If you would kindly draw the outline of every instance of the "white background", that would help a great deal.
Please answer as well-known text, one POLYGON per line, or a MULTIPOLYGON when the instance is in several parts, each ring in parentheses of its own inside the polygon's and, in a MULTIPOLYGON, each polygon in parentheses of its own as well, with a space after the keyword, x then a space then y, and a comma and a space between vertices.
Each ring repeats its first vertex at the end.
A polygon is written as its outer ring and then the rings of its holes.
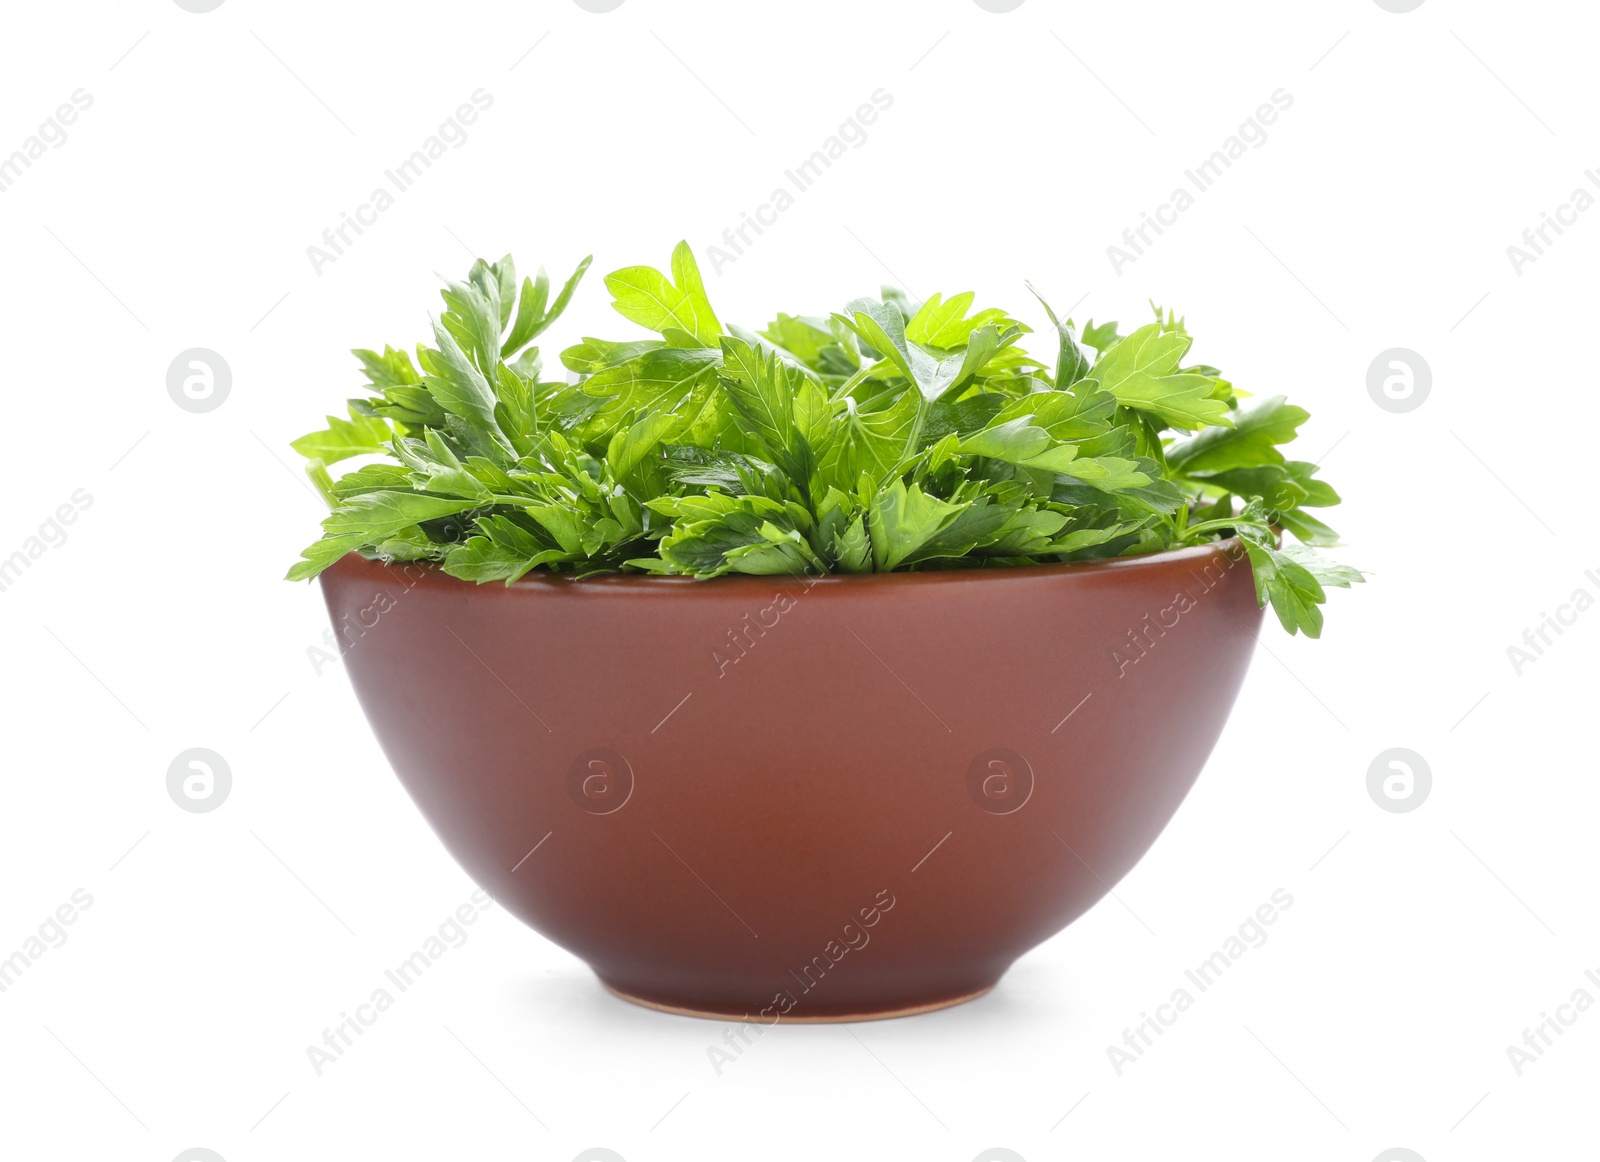
POLYGON ((202 16, 163 0, 8 8, 0 83, 0 155, 18 147, 77 88, 94 103, 0 198, 8 421, 2 557, 81 488, 94 502, 0 599, 6 746, 0 828, 0 958, 12 954, 78 888, 94 903, 0 999, 0 1157, 167 1161, 198 1145, 232 1161, 455 1157, 569 1159, 595 1145, 646 1159, 970 1158, 997 1146, 1026 1157, 1368 1160, 1403 1146, 1429 1161, 1592 1156, 1600 1010, 1590 1010, 1518 1077, 1505 1049, 1600 973, 1593 733, 1598 612, 1590 611, 1518 676, 1506 649, 1580 588, 1600 596, 1590 444, 1598 214, 1584 215, 1519 275, 1505 250, 1600 167, 1592 56, 1597 24, 1585 5, 1431 0, 1403 15, 1364 1, 1087 5, 1030 0, 1006 15, 961 0, 768 6, 633 0, 602 16, 563 0, 361 4, 233 0, 202 16), (721 317, 761 325, 779 309, 820 314, 892 280, 1005 305, 1042 326, 1024 279, 1076 316, 1142 321, 1149 297, 1185 312, 1202 358, 1257 395, 1283 391, 1313 412, 1296 452, 1323 462, 1347 503, 1331 515, 1370 584, 1332 597, 1323 641, 1267 634, 1230 724, 1197 788, 1153 851, 1101 906, 1019 963, 988 999, 915 1020, 776 1029, 718 1077, 706 1055, 722 1028, 614 1001, 579 962, 496 910, 320 1078, 305 1053, 473 892, 388 772, 338 664, 312 665, 325 623, 318 592, 279 581, 321 515, 287 444, 360 388, 348 348, 418 340, 442 275, 507 251, 562 278, 591 249, 596 269, 546 355, 584 334, 623 336, 597 275, 666 256, 680 236, 695 246, 721 317), (469 135, 320 275, 305 251, 479 87, 494 98, 469 135), (881 87, 894 105, 754 247, 714 275, 706 249, 881 87), (1119 1077, 1106 1052, 1280 887, 1295 901, 1255 949, 1119 1077), (1117 274, 1105 251, 1281 87, 1294 105, 1144 256, 1117 274), (165 790, 168 763, 192 746, 225 756, 234 788, 214 813, 181 812, 165 790), (191 415, 166 394, 167 365, 186 347, 215 349, 233 371, 223 406, 191 415), (1367 794, 1368 764, 1390 746, 1422 754, 1434 787, 1417 811, 1382 811, 1367 794), (1399 345, 1431 365, 1432 395, 1407 415, 1380 409, 1365 387, 1369 363, 1399 345))

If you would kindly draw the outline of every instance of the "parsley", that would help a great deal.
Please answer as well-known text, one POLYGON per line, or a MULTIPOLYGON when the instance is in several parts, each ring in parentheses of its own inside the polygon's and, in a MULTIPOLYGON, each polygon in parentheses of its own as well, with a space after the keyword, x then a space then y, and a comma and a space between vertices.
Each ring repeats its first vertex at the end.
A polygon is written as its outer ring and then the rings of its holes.
POLYGON ((588 337, 559 355, 576 382, 548 376, 535 340, 564 312, 590 262, 586 258, 552 301, 546 272, 518 283, 512 258, 474 264, 462 283, 447 283, 429 347, 356 351, 371 392, 293 444, 332 511, 288 578, 309 579, 351 551, 382 560, 430 561, 462 580, 511 582, 538 568, 585 574, 622 571, 710 576, 964 568, 1148 554, 1237 534, 1245 544, 1262 604, 1270 603, 1287 630, 1319 636, 1326 588, 1363 580, 1360 573, 1315 554, 1338 537, 1311 511, 1340 501, 1312 464, 1281 453, 1309 414, 1279 397, 1248 399, 1212 367, 1185 363, 1193 340, 1172 312, 1121 336, 1114 322, 1077 328, 1041 300, 1054 332, 1048 364, 1019 346, 1030 327, 997 307, 975 311, 972 292, 914 302, 899 290, 853 300, 832 316, 780 315, 759 333, 718 320, 688 244, 677 245, 668 272, 635 265, 604 278, 618 313, 660 337, 614 341, 588 337), (353 457, 379 457, 335 480, 326 468, 353 457), (1302 543, 1281 548, 1281 532, 1302 543))

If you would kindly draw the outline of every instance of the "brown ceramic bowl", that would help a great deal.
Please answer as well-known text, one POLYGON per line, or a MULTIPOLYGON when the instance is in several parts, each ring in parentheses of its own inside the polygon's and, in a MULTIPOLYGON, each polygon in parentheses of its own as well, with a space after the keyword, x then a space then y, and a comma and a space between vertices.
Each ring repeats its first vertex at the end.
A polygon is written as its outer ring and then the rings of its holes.
POLYGON ((815 578, 530 577, 509 587, 464 583, 429 567, 378 564, 351 554, 322 576, 354 689, 394 770, 453 856, 506 909, 592 966, 606 987, 630 1000, 676 1012, 766 1021, 867 1019, 931 1010, 984 994, 1016 959, 1093 906, 1139 860, 1178 808, 1217 740, 1247 669, 1260 619, 1249 563, 1236 542, 1100 563, 815 578))

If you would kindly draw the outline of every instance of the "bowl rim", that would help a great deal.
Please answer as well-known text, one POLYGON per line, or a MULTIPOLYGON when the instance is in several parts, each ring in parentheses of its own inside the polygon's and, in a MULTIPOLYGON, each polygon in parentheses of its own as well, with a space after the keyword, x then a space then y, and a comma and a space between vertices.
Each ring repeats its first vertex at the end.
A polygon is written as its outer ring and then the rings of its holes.
POLYGON ((630 590, 661 593, 692 588, 702 592, 749 587, 765 589, 786 583, 805 582, 809 591, 819 589, 844 590, 864 587, 970 583, 990 585, 1049 576, 1086 577, 1114 574, 1130 579, 1184 562, 1226 556, 1232 565, 1247 558, 1244 542, 1238 535, 1160 552, 1077 562, 1043 562, 1021 565, 863 573, 727 574, 712 578, 638 573, 602 573, 579 577, 573 574, 536 570, 508 585, 498 582, 476 582, 449 575, 434 561, 382 561, 351 551, 318 576, 338 573, 348 576, 351 570, 366 567, 412 578, 409 588, 418 584, 492 591, 571 591, 630 590))

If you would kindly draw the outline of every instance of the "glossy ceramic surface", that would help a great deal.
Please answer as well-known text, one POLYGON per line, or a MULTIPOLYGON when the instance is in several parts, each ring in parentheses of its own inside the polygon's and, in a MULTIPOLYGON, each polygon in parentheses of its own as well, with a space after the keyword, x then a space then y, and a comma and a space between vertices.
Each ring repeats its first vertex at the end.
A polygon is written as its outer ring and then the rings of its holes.
POLYGON ((966 1000, 992 987, 1014 960, 1093 906, 1135 865, 1176 811, 1218 738, 1247 668, 1261 620, 1247 559, 1232 543, 1104 563, 821 578, 530 577, 512 586, 467 584, 427 567, 379 564, 350 555, 322 576, 354 689, 394 770, 453 856, 498 902, 547 937, 585 959, 613 992, 664 1009, 762 1020, 833 1020, 898 1015, 966 1000))

